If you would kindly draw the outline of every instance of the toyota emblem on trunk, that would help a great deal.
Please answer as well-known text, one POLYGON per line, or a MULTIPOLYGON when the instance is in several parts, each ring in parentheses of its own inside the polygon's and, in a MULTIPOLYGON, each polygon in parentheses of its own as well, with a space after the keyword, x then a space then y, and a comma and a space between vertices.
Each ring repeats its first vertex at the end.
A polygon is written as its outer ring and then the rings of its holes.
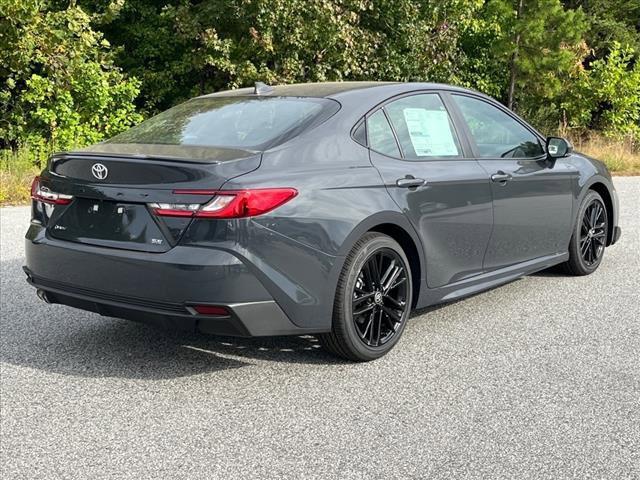
POLYGON ((95 163, 91 168, 92 173, 94 177, 100 180, 104 180, 107 176, 108 175, 108 171, 107 167, 100 163, 95 163))

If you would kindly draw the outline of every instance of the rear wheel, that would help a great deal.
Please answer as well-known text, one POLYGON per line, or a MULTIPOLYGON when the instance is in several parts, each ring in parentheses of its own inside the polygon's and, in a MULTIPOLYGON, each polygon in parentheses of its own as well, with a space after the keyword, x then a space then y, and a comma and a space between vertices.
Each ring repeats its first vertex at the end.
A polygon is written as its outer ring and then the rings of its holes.
POLYGON ((344 358, 355 361, 369 361, 383 356, 395 346, 401 336, 411 309, 412 291, 411 273, 408 260, 400 245, 391 238, 379 233, 371 232, 363 236, 356 244, 347 257, 338 283, 334 306, 332 331, 319 337, 323 345, 330 351, 344 358))
POLYGON ((583 200, 579 210, 576 225, 570 242, 569 249, 570 259, 562 266, 566 272, 573 275, 587 275, 594 272, 601 263, 604 253, 608 232, 608 218, 606 208, 601 196, 596 191, 589 191, 583 200))

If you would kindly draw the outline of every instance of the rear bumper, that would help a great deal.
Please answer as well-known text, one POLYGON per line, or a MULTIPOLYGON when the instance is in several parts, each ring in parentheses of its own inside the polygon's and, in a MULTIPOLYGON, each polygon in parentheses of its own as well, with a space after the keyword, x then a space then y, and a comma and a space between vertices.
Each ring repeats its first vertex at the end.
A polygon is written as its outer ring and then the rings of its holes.
POLYGON ((270 294, 245 264, 230 252, 211 248, 189 247, 176 247, 163 254, 118 250, 72 243, 48 238, 40 225, 32 225, 26 237, 26 264, 24 268, 29 283, 43 292, 48 301, 98 313, 102 315, 208 333, 238 336, 259 336, 313 333, 292 323, 270 294), (188 306, 195 304, 212 304, 227 307, 229 316, 214 316, 200 315, 188 306))

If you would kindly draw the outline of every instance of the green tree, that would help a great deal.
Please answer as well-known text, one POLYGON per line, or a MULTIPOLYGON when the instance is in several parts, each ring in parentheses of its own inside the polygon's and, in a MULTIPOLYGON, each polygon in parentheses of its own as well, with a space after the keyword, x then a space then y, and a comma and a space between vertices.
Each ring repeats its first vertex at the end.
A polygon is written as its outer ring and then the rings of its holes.
POLYGON ((493 44, 495 58, 505 64, 508 75, 505 100, 508 107, 513 109, 525 96, 538 102, 550 99, 555 99, 562 89, 564 80, 572 75, 579 66, 585 52, 584 37, 587 25, 585 16, 581 10, 565 10, 559 0, 488 0, 484 15, 501 25, 501 33, 493 44))
POLYGON ((136 112, 133 101, 138 93, 139 81, 127 77, 114 65, 108 43, 99 32, 92 29, 90 16, 72 1, 63 10, 52 9, 46 0, 0 0, 0 148, 15 149, 26 143, 35 146, 47 144, 56 149, 64 149, 95 142, 119 132, 140 121, 142 117, 136 112))
POLYGON ((640 140, 640 63, 633 60, 635 52, 630 47, 622 47, 615 41, 611 46, 611 51, 605 59, 599 59, 593 62, 589 71, 585 72, 571 93, 566 102, 565 107, 569 113, 571 127, 582 129, 592 129, 601 131, 610 136, 620 138, 626 136, 640 140))
POLYGON ((586 40, 593 53, 593 58, 600 59, 605 58, 616 44, 634 49, 636 57, 640 52, 640 1, 636 0, 565 0, 564 4, 569 8, 581 8, 587 16, 589 26, 586 35, 586 40))
POLYGON ((475 15, 484 0, 208 0, 204 1, 150 0, 127 0, 115 9, 111 0, 82 3, 105 18, 101 27, 112 44, 118 46, 118 62, 124 69, 142 80, 140 106, 147 110, 163 109, 193 95, 231 87, 246 86, 257 80, 278 83, 342 80, 411 80, 460 81, 458 37, 464 23, 475 15))

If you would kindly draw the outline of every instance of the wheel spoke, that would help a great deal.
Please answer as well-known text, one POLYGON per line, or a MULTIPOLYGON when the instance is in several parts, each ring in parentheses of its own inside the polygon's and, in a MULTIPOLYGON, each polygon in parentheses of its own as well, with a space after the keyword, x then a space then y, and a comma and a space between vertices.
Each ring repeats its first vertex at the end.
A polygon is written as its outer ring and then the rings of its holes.
POLYGON ((380 343, 381 337, 382 321, 383 313, 381 308, 379 311, 377 325, 375 342, 375 346, 378 346, 380 343))
POLYGON ((374 257, 370 259, 367 263, 368 267, 369 267, 373 282, 374 282, 374 288, 378 288, 381 283, 381 279, 378 260, 375 255, 374 257))
POLYGON ((584 243, 582 244, 581 249, 581 253, 583 257, 586 253, 590 245, 591 241, 591 239, 590 238, 586 238, 584 243))
POLYGON ((373 297, 374 297, 375 293, 376 292, 372 292, 368 293, 363 293, 363 295, 354 299, 352 302, 352 304, 354 307, 364 301, 373 297))
POLYGON ((372 323, 370 331, 369 342, 370 346, 375 346, 374 340, 375 336, 376 328, 376 315, 377 311, 372 312, 372 323))
POLYGON ((384 299, 390 302, 397 308, 401 310, 404 310, 405 304, 401 302, 400 302, 389 295, 384 295, 384 299))
POLYGON ((378 256, 379 260, 378 263, 378 268, 377 268, 379 273, 382 273, 383 269, 384 259, 385 258, 384 255, 380 254, 378 256))
POLYGON ((405 283, 407 279, 408 278, 404 277, 400 279, 388 289, 389 292, 401 285, 405 283))
POLYGON ((367 334, 372 325, 373 321, 374 313, 376 312, 371 312, 373 313, 369 316, 369 320, 365 329, 362 333, 362 337, 365 338, 367 338, 367 334))
POLYGON ((369 304, 359 310, 355 311, 353 311, 353 316, 358 316, 370 311, 375 308, 375 304, 369 304))
POLYGON ((401 316, 399 315, 391 309, 385 306, 382 306, 382 310, 386 313, 386 315, 396 322, 400 322, 401 320, 401 316))
POLYGON ((376 289, 376 285, 371 272, 369 262, 367 262, 364 266, 362 271, 365 285, 371 290, 369 291, 373 291, 376 289))
POLYGON ((365 295, 370 293, 372 292, 368 292, 357 286, 355 286, 354 289, 354 293, 359 294, 365 295))
POLYGON ((403 271, 404 270, 400 267, 396 267, 394 271, 390 277, 387 281, 383 286, 382 290, 385 295, 390 291, 392 286, 396 281, 398 277, 403 271))
POLYGON ((395 260, 392 260, 389 266, 382 277, 381 281, 381 285, 387 284, 386 283, 388 278, 394 270, 395 266, 395 260))
POLYGON ((596 213, 597 209, 596 211, 597 204, 593 204, 595 205, 591 208, 590 217, 590 223, 592 229, 595 226, 597 218, 596 213))

